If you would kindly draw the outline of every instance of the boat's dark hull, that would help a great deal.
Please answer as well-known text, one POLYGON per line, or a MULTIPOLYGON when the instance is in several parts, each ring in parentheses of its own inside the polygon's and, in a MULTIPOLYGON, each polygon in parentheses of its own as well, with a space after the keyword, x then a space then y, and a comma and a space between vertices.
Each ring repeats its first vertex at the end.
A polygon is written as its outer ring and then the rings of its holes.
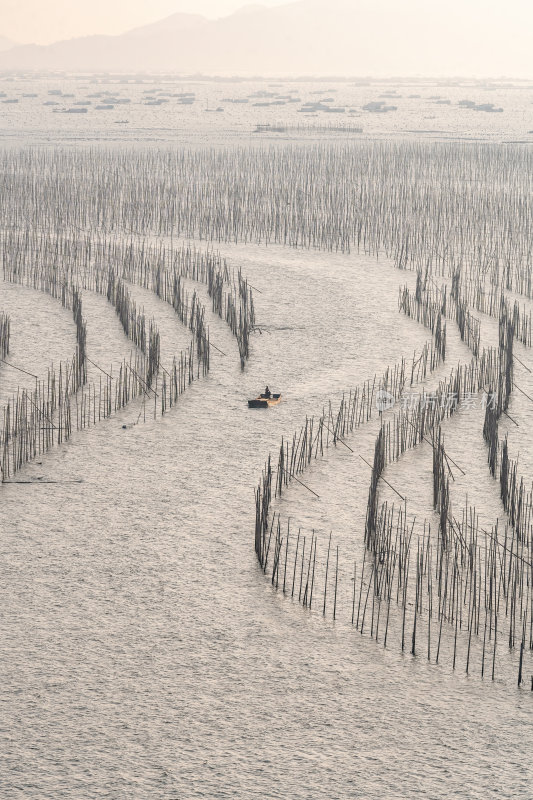
POLYGON ((272 395, 269 399, 262 396, 252 400, 248 400, 248 408, 267 408, 270 406, 279 404, 281 400, 281 393, 276 395, 272 395))
POLYGON ((251 408, 268 408, 268 404, 267 400, 258 399, 254 399, 252 400, 248 400, 248 407, 251 408))

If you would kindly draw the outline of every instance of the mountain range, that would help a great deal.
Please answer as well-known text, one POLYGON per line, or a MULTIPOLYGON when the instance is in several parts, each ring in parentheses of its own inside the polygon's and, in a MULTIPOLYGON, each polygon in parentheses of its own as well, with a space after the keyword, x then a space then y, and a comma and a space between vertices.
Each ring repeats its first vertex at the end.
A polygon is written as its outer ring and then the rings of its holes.
POLYGON ((407 3, 400 0, 299 0, 278 7, 249 6, 225 18, 212 20, 196 14, 175 14, 159 22, 132 30, 119 36, 93 36, 61 41, 48 46, 29 45, 13 47, 0 53, 0 69, 142 72, 156 71, 229 75, 330 75, 405 75, 494 77, 503 76, 533 78, 533 59, 530 46, 532 15, 527 1, 510 0, 505 4, 492 0, 411 0, 407 3))

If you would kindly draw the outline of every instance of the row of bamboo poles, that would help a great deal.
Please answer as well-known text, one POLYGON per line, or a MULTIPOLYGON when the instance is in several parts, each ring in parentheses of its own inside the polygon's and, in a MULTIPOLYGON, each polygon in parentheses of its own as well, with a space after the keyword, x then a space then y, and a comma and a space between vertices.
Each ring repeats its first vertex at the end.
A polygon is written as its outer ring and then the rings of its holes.
POLYGON ((487 445, 489 469, 493 477, 499 481, 501 500, 514 534, 520 543, 528 543, 533 529, 533 486, 528 490, 525 478, 518 471, 518 458, 514 459, 510 457, 507 436, 500 443, 499 434, 499 421, 502 414, 506 414, 514 384, 513 342, 517 336, 516 332, 520 322, 515 313, 504 300, 500 305, 499 328, 499 357, 500 367, 497 384, 492 389, 497 402, 486 408, 483 430, 483 436, 487 445))
MULTIPOLYGON (((533 650, 533 526, 531 522, 531 498, 524 493, 523 480, 518 492, 516 480, 516 462, 510 469, 506 441, 502 449, 502 467, 500 476, 502 504, 509 515, 504 537, 498 537, 498 521, 491 531, 480 530, 475 510, 470 509, 470 542, 465 534, 464 517, 462 525, 453 515, 450 502, 449 477, 453 472, 444 445, 439 419, 432 428, 433 466, 433 503, 438 516, 437 562, 442 564, 439 549, 447 554, 444 597, 439 593, 439 603, 446 603, 450 559, 448 553, 454 548, 452 588, 452 599, 457 581, 464 588, 463 607, 468 593, 466 671, 469 672, 472 636, 480 637, 480 614, 485 614, 481 650, 481 676, 485 674, 487 667, 487 649, 492 639, 491 675, 494 680, 499 619, 504 615, 500 630, 507 624, 504 639, 512 652, 519 643, 517 684, 523 683, 524 652, 533 650), (462 566, 467 565, 469 571, 455 574, 459 555, 462 566), (505 600, 504 610, 499 607, 502 595, 505 600), (516 506, 513 499, 519 496, 516 506)), ((484 436, 489 445, 489 465, 494 476, 495 447, 492 437, 500 415, 507 407, 512 389, 513 345, 520 322, 504 299, 500 304, 498 352, 484 362, 487 369, 478 371, 478 391, 483 385, 497 386, 496 403, 486 405, 484 436)), ((375 511, 377 476, 381 477, 390 449, 384 440, 390 439, 390 427, 382 428, 378 436, 367 510, 366 545, 383 558, 384 551, 380 525, 375 511)), ((415 602, 411 651, 415 652, 416 622, 422 587, 420 561, 424 553, 424 541, 417 548, 417 564, 415 602)), ((455 624, 453 651, 453 668, 456 664, 458 618, 462 626, 460 612, 453 609, 447 613, 447 620, 455 624)), ((427 624, 428 654, 430 659, 430 634, 433 597, 428 583, 429 601, 427 624)), ((436 660, 438 661, 442 627, 441 619, 436 660)), ((402 650, 404 646, 404 625, 402 631, 402 650)), ((530 685, 533 691, 533 674, 530 685)))
MULTIPOLYGON (((481 675, 490 674, 495 677, 498 640, 512 651, 519 644, 518 684, 522 684, 524 651, 533 648, 531 587, 533 583, 532 559, 533 529, 529 528, 529 538, 515 536, 511 526, 506 526, 504 537, 498 533, 498 524, 489 531, 480 530, 475 510, 469 509, 459 521, 452 514, 449 500, 448 477, 454 463, 445 452, 440 422, 458 406, 437 402, 429 408, 421 403, 414 413, 399 411, 393 423, 383 420, 376 442, 367 509, 365 545, 360 573, 354 573, 341 572, 345 598, 351 586, 353 603, 345 603, 345 613, 362 633, 368 606, 370 634, 378 638, 381 613, 383 622, 383 641, 386 646, 393 596, 400 610, 394 613, 401 649, 405 649, 408 628, 411 653, 417 654, 417 632, 425 631, 428 657, 438 663, 442 650, 448 649, 454 670, 458 659, 458 637, 465 639, 463 648, 466 672, 472 671, 473 653, 479 653, 481 675), (432 444, 434 463, 434 504, 439 516, 438 534, 432 537, 430 524, 424 524, 424 536, 417 539, 416 559, 410 547, 415 521, 408 520, 406 504, 394 514, 394 509, 378 502, 378 484, 388 463, 425 440, 432 444), (447 645, 441 642, 444 623, 452 638, 447 645)), ((315 586, 324 581, 323 610, 325 614, 331 537, 321 578, 317 556, 318 536, 301 537, 300 532, 291 553, 289 520, 286 533, 279 515, 271 512, 271 504, 279 489, 279 477, 283 456, 281 452, 277 468, 273 470, 269 459, 256 494, 256 552, 262 569, 270 572, 272 583, 288 593, 287 574, 293 577, 290 592, 306 606, 311 607, 315 586)), ((483 386, 485 381, 498 374, 499 364, 495 357, 484 359, 484 369, 479 372, 475 360, 467 367, 458 367, 441 388, 441 396, 446 397, 451 387, 465 395, 483 386)), ((339 550, 337 545, 332 618, 338 618, 337 597, 339 592, 339 550)))
MULTIPOLYGON (((468 305, 478 311, 499 320, 502 311, 502 306, 509 303, 505 295, 505 286, 501 284, 491 284, 487 286, 478 277, 475 282, 463 281, 460 285, 460 293, 468 305)), ((525 346, 531 347, 532 315, 531 309, 527 310, 525 304, 520 305, 519 300, 514 300, 511 313, 513 321, 514 337, 525 346)), ((457 268, 456 273, 461 274, 461 270, 457 268)))
MULTIPOLYGON (((133 283, 150 290, 172 305, 183 323, 191 328, 197 339, 199 360, 206 349, 208 337, 205 320, 196 314, 198 308, 204 309, 195 290, 191 299, 185 287, 186 280, 205 284, 212 303, 212 311, 226 321, 237 341, 242 369, 250 356, 250 337, 255 327, 255 313, 252 290, 241 271, 230 271, 225 260, 212 250, 199 250, 189 245, 157 244, 114 236, 98 235, 72 236, 59 231, 44 233, 38 230, 6 231, 0 237, 0 250, 5 278, 57 295, 64 283, 76 284, 83 288, 106 294, 112 303, 116 291, 124 291, 123 282, 133 283)), ((121 319, 123 326, 130 337, 129 309, 124 307, 121 319)), ((139 330, 132 339, 142 341, 143 331, 139 330)))
POLYGON ((421 535, 414 535, 414 520, 408 515, 406 506, 383 503, 380 508, 374 537, 361 556, 357 550, 348 555, 342 553, 330 534, 327 546, 317 532, 293 531, 290 518, 282 522, 280 514, 274 514, 269 527, 262 568, 276 588, 308 609, 351 625, 362 634, 366 633, 387 647, 394 646, 437 665, 447 660, 454 670, 461 666, 465 673, 511 681, 513 670, 518 686, 527 683, 533 691, 533 675, 526 676, 533 644, 533 566, 529 550, 522 545, 514 547, 507 527, 502 535, 497 525, 488 532, 480 528, 475 508, 464 509, 461 519, 455 521, 449 541, 433 535, 428 524, 421 535))
POLYGON ((49 149, 5 150, 0 156, 0 169, 4 178, 0 193, 5 229, 50 232, 63 229, 139 236, 168 236, 226 242, 260 242, 343 251, 357 248, 376 255, 386 253, 400 268, 424 271, 428 266, 434 275, 451 276, 459 266, 466 275, 484 275, 491 283, 532 298, 533 226, 529 181, 533 157, 530 150, 519 145, 363 141, 265 148, 166 150, 99 150, 97 159, 90 149, 49 149))
MULTIPOLYGON (((59 369, 48 368, 46 380, 36 379, 34 389, 22 389, 1 409, 0 445, 2 453, 2 480, 7 480, 28 462, 69 439, 74 431, 80 431, 107 418, 141 396, 143 403, 138 417, 145 419, 148 412, 165 414, 194 380, 206 375, 209 369, 209 332, 205 324, 205 310, 195 292, 190 303, 178 281, 174 283, 172 296, 165 296, 173 305, 181 321, 189 327, 193 336, 188 350, 183 350, 167 370, 160 361, 160 333, 152 320, 147 326, 144 312, 138 309, 122 279, 110 267, 105 273, 98 271, 94 276, 94 289, 107 296, 108 301, 114 306, 125 333, 137 347, 136 354, 113 369, 104 370, 88 358, 86 350, 86 324, 83 317, 81 290, 69 282, 75 274, 74 270, 41 265, 33 267, 17 259, 11 266, 4 261, 4 279, 34 287, 60 300, 63 306, 71 309, 76 329, 76 351, 71 361, 59 364, 59 369), (88 361, 101 372, 98 381, 87 383, 87 365, 88 361)), ((6 316, 5 331, 9 334, 9 320, 6 316)))
MULTIPOLYGON (((305 425, 288 440, 282 439, 275 474, 274 495, 271 491, 272 471, 270 456, 256 493, 255 551, 262 566, 271 514, 271 503, 275 497, 282 496, 283 492, 295 480, 300 483, 298 476, 308 469, 312 461, 324 455, 324 448, 345 444, 346 437, 358 428, 383 413, 379 398, 384 397, 396 402, 402 396, 406 383, 406 363, 403 359, 399 364, 387 369, 379 381, 376 377, 342 396, 338 408, 334 411, 331 401, 318 419, 306 418, 305 425)), ((449 382, 455 386, 461 385, 461 381, 456 378, 449 382)), ((415 424, 414 429, 417 437, 423 434, 415 424)), ((424 409, 424 404, 420 401, 417 408, 424 409)), ((442 413, 450 413, 445 407, 442 413)), ((422 409, 422 420, 426 414, 422 409)))
POLYGON ((34 389, 19 389, 16 395, 6 403, 0 411, 0 445, 2 456, 2 479, 6 480, 31 460, 70 439, 73 431, 80 431, 97 424, 129 405, 134 399, 142 399, 137 421, 150 415, 164 414, 173 407, 190 384, 198 378, 192 341, 189 351, 183 351, 178 359, 174 358, 169 370, 153 374, 149 358, 140 352, 105 371, 99 367, 101 374, 98 380, 86 383, 80 387, 77 383, 77 355, 69 362, 62 362, 57 370, 50 366, 45 380, 36 380, 34 389))
MULTIPOLYGON (((399 310, 425 324, 442 343, 442 316, 454 316, 461 335, 475 355, 470 364, 458 366, 429 398, 422 392, 414 408, 400 409, 391 422, 383 419, 376 441, 367 506, 362 570, 358 576, 356 558, 352 575, 341 571, 347 589, 351 587, 352 603, 346 609, 352 623, 363 633, 368 607, 370 634, 378 639, 381 619, 383 641, 386 646, 391 618, 391 599, 396 595, 395 619, 403 652, 408 638, 412 655, 417 654, 420 631, 425 632, 424 652, 437 663, 447 645, 454 670, 458 659, 458 638, 464 640, 465 672, 473 671, 473 653, 479 653, 481 675, 496 675, 498 643, 506 641, 510 652, 519 646, 517 683, 523 684, 524 653, 533 649, 533 527, 531 523, 531 492, 528 506, 523 479, 517 489, 515 466, 508 457, 506 441, 502 449, 501 485, 503 506, 510 512, 504 536, 498 535, 498 524, 490 531, 480 531, 475 510, 469 509, 459 522, 452 514, 448 481, 455 463, 446 453, 440 424, 455 412, 463 399, 490 387, 498 387, 495 404, 487 404, 485 426, 492 415, 496 420, 508 403, 512 385, 512 350, 514 337, 526 343, 517 329, 528 329, 500 293, 499 348, 479 351, 479 328, 471 325, 458 279, 452 277, 452 291, 447 302, 446 286, 428 292, 428 273, 424 276, 419 271, 414 296, 405 286, 399 293, 399 310), (405 451, 427 440, 433 447, 433 501, 438 520, 437 535, 432 537, 430 523, 424 523, 423 537, 417 537, 416 558, 411 549, 414 521, 408 522, 406 500, 394 519, 394 509, 379 503, 379 484, 388 463, 399 459, 405 451), (443 625, 450 634, 443 643, 443 625)), ((305 558, 306 537, 299 530, 293 555, 290 551, 290 520, 286 531, 270 505, 283 486, 280 476, 289 473, 295 460, 292 453, 288 468, 282 469, 287 460, 282 447, 276 471, 269 460, 256 493, 256 516, 255 537, 257 558, 265 573, 269 568, 273 585, 288 593, 287 570, 289 575, 290 594, 311 609, 315 582, 324 580, 323 596, 318 602, 325 614, 332 539, 330 534, 323 578, 319 578, 317 555, 318 537, 313 531, 305 558)), ((339 549, 336 545, 332 616, 336 619, 339 588, 339 549)), ((436 363, 445 357, 445 346, 439 345, 436 363)), ((299 466, 310 463, 310 458, 296 461, 299 466)))
POLYGON ((147 394, 146 369, 147 360, 138 354, 134 360, 124 361, 118 366, 118 371, 113 377, 112 368, 97 381, 78 386, 76 374, 77 368, 77 356, 70 362, 61 362, 58 369, 50 367, 44 380, 36 379, 35 387, 19 389, 14 397, 7 402, 0 411, 0 437, 2 480, 7 480, 29 462, 70 439, 74 431, 80 431, 95 425, 125 407, 134 399, 147 394))
MULTIPOLYGON (((343 443, 346 436, 363 424, 371 420, 376 410, 381 413, 402 398, 406 382, 406 364, 403 358, 401 363, 387 369, 379 381, 370 381, 342 396, 338 410, 334 413, 331 402, 315 423, 314 418, 306 418, 305 424, 298 433, 294 434, 290 443, 282 438, 277 465, 274 497, 282 495, 284 488, 288 487, 310 464, 312 459, 324 454, 324 440, 328 449, 330 442, 336 447, 338 442, 343 443)), ((395 442, 397 459, 403 453, 415 434, 415 442, 424 437, 424 429, 427 405, 428 417, 431 412, 445 415, 454 412, 449 401, 449 387, 453 387, 455 397, 468 378, 468 386, 472 385, 475 371, 472 363, 469 370, 464 369, 460 376, 453 373, 448 386, 441 387, 441 400, 437 403, 432 395, 429 402, 425 392, 417 400, 411 416, 420 416, 421 421, 417 424, 406 414, 405 419, 410 427, 405 431, 406 425, 401 425, 395 442)), ((256 491, 255 550, 262 567, 272 498, 270 489, 271 469, 269 456, 268 466, 256 491)), ((438 348, 444 359, 445 348, 440 337, 445 335, 445 328, 435 322, 433 326, 435 331, 431 346, 431 353, 438 348), (439 345, 433 344, 438 335, 439 345)), ((487 353, 482 362, 487 374, 492 374, 494 363, 493 353, 487 353)), ((415 369, 419 366, 421 358, 414 353, 411 369, 411 386, 415 369)), ((441 360, 431 359, 431 368, 441 360)), ((426 345, 423 350, 427 360, 428 349, 426 345)), ((423 378, 427 377, 424 369, 423 378)))
POLYGON ((0 316, 0 356, 4 359, 8 356, 10 345, 10 337, 11 321, 9 315, 1 311, 0 316))
MULTIPOLYGON (((72 310, 76 329, 76 352, 71 362, 59 365, 58 373, 50 367, 46 381, 36 381, 35 389, 19 391, 2 410, 3 425, 1 434, 3 480, 8 479, 29 460, 70 438, 73 430, 81 430, 119 410, 138 397, 143 397, 142 416, 146 419, 147 406, 163 414, 175 404, 188 385, 210 370, 210 339, 203 306, 196 291, 190 297, 185 288, 185 279, 206 283, 216 313, 225 318, 238 341, 242 367, 249 356, 249 337, 255 323, 252 292, 240 271, 232 275, 219 255, 209 250, 201 251, 186 245, 179 248, 106 238, 95 241, 88 235, 82 240, 57 233, 50 235, 28 230, 4 233, 2 237, 3 278, 47 293, 72 310), (101 370, 102 378, 87 387, 86 327, 82 313, 80 285, 104 295, 115 308, 125 333, 139 350, 134 360, 124 360, 117 369, 101 370), (137 308, 126 285, 127 280, 151 289, 162 299, 171 304, 181 322, 191 330, 191 346, 175 357, 169 370, 162 365, 160 357, 160 336, 154 321, 147 323, 144 311, 137 308), (109 262, 106 267, 97 266, 105 257, 109 262)), ((2 333, 8 347, 9 318, 2 315, 2 333)))
MULTIPOLYGON (((406 285, 399 288, 399 310, 404 312, 409 317, 422 324, 432 332, 433 336, 430 353, 430 371, 434 370, 440 362, 444 361, 446 357, 446 320, 442 318, 446 310, 446 293, 439 304, 423 289, 421 274, 417 272, 417 282, 414 296, 406 285)), ((418 371, 416 377, 416 383, 426 378, 427 368, 418 371)), ((411 386, 415 381, 414 369, 411 378, 411 386)))

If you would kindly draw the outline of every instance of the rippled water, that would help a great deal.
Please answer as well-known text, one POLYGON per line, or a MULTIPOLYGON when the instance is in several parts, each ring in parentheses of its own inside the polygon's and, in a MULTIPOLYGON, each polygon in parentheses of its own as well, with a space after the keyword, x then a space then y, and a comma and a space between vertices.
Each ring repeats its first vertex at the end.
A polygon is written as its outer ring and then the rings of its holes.
MULTIPOLYGON (((241 265, 256 289, 257 317, 263 333, 254 335, 252 359, 242 375, 235 343, 223 322, 211 316, 211 338, 226 355, 214 355, 210 376, 192 385, 167 417, 136 425, 138 406, 132 406, 31 465, 19 476, 52 479, 58 483, 5 484, 2 488, 1 580, 2 746, 4 754, 0 793, 5 798, 258 798, 530 797, 533 774, 528 754, 533 740, 530 694, 404 655, 395 647, 386 650, 351 629, 344 612, 334 624, 274 591, 257 566, 253 549, 253 489, 267 453, 329 399, 424 345, 427 332, 397 312, 397 286, 406 278, 389 264, 357 255, 331 255, 251 246, 224 248, 232 265, 241 265), (282 405, 265 413, 247 411, 245 400, 266 382, 284 393, 282 405)), ((300 517, 321 515, 345 537, 362 535, 368 478, 365 465, 337 451, 305 479, 321 487, 318 501, 301 489, 291 489, 292 512, 300 517), (346 508, 360 515, 347 521, 346 508)), ((103 298, 84 293, 84 311, 89 327, 89 357, 106 365, 130 350, 113 311, 103 298)), ((40 293, 2 285, 3 295, 27 314, 29 295, 35 326, 48 326, 49 353, 60 353, 66 338, 61 307, 40 293)), ((188 335, 163 302, 136 288, 134 298, 158 319, 166 352, 178 352, 188 335)), ((391 467, 389 480, 403 483, 420 456, 409 453, 412 463, 391 467)), ((373 432, 361 434, 359 448, 370 458, 373 432)), ((465 345, 450 337, 450 364, 465 345)), ((37 336, 27 349, 43 359, 37 336)), ((452 450, 459 460, 466 457, 464 449, 452 450)))
MULTIPOLYGON (((531 797, 533 729, 528 661, 525 688, 519 689, 499 671, 495 682, 451 668, 449 657, 430 665, 424 655, 402 655, 396 640, 386 649, 350 626, 349 579, 340 592, 338 620, 310 611, 275 589, 258 567, 253 548, 254 491, 267 455, 331 400, 421 349, 431 334, 397 311, 398 285, 415 280, 386 261, 355 254, 329 254, 254 245, 223 245, 230 266, 241 267, 253 286, 259 332, 253 333, 251 361, 241 373, 236 343, 225 324, 209 312, 211 341, 216 345, 208 376, 191 385, 166 417, 154 419, 139 401, 29 465, 1 488, 0 587, 1 741, 0 798, 161 798, 165 800, 212 798, 527 798, 531 797), (266 384, 283 393, 282 404, 266 412, 248 410, 245 402, 266 384)), ((372 460, 377 422, 369 423, 350 438, 352 450, 331 448, 303 478, 319 498, 294 483, 279 505, 296 527, 315 530, 323 552, 333 529, 346 572, 362 538, 370 470, 360 457, 372 460)), ((1 403, 21 386, 28 386, 52 364, 71 357, 76 343, 71 313, 46 295, 2 282, 0 308, 12 315, 12 361, 30 376, 0 364, 1 403)), ((365 117, 365 136, 385 137, 431 126, 454 138, 520 139, 528 125, 529 88, 489 90, 478 85, 468 96, 505 105, 505 114, 459 117, 457 109, 428 100, 404 102, 400 114, 365 117)), ((3 142, 116 139, 149 146, 151 140, 176 141, 175 120, 166 108, 136 110, 132 133, 115 133, 109 124, 71 117, 54 115, 31 101, 6 107, 0 126, 3 142)), ((448 451, 465 472, 450 485, 454 510, 475 504, 487 526, 501 513, 497 487, 487 471, 480 409, 464 409, 444 428, 448 451)), ((107 371, 133 350, 106 298, 85 291, 83 297, 90 360, 107 371)), ((432 518, 431 448, 423 444, 386 469, 387 480, 408 497, 410 514, 432 518)), ((177 141, 229 141, 247 134, 259 111, 235 112, 205 124, 198 108, 183 111, 177 141)), ((147 291, 129 286, 136 303, 158 321, 163 365, 187 345, 190 336, 169 307, 147 291)), ((524 472, 531 475, 531 401, 514 391, 508 413, 521 423, 501 422, 524 472)), ((425 382, 431 388, 472 355, 449 323, 446 361, 425 382)), ((516 382, 533 398, 532 357, 516 343, 524 368, 517 365, 516 382)), ((483 344, 496 343, 496 322, 481 315, 483 344)), ((374 99, 375 87, 357 88, 358 103, 374 99)), ((467 88, 449 87, 439 92, 457 102, 467 88)), ((57 79, 41 79, 39 93, 55 87, 57 79)), ((29 88, 27 78, 9 84, 9 91, 29 88)), ((79 81, 61 78, 63 90, 80 87, 79 81)), ((383 485, 381 498, 394 500, 394 492, 383 485)), ((90 379, 98 379, 98 367, 90 366, 90 379)))

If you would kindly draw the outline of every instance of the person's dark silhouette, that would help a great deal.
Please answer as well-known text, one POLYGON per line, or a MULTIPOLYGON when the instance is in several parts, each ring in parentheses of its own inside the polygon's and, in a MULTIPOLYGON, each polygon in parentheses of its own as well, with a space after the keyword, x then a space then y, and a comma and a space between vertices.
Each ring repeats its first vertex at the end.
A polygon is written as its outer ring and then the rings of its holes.
POLYGON ((272 398, 271 397, 271 392, 268 386, 268 384, 265 389, 264 396, 268 399, 272 398))

